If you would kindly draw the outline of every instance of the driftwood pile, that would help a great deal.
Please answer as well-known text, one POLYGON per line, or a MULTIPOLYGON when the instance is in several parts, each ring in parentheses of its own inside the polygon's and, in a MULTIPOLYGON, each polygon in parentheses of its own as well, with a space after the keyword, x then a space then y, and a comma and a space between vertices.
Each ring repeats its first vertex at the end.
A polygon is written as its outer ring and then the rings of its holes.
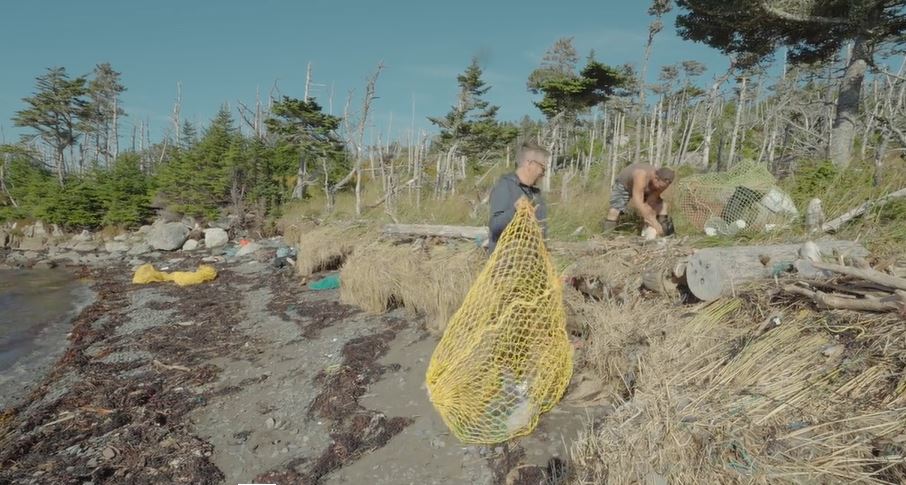
POLYGON ((872 269, 863 259, 854 259, 852 266, 819 262, 810 263, 818 273, 811 278, 801 278, 797 282, 784 285, 783 290, 788 293, 798 295, 812 300, 819 309, 839 309, 874 312, 897 312, 906 316, 906 278, 872 269))

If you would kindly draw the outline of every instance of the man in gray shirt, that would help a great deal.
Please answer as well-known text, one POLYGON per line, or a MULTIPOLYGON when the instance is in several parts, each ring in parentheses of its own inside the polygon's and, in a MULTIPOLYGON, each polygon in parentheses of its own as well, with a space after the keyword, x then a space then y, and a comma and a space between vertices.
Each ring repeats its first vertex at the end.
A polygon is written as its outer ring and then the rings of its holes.
POLYGON ((490 199, 489 242, 488 248, 489 254, 493 252, 500 237, 515 214, 516 202, 522 197, 526 197, 536 206, 536 216, 546 231, 547 208, 540 191, 536 185, 545 175, 550 162, 550 152, 534 142, 524 142, 520 148, 517 158, 517 171, 502 176, 491 191, 490 199))

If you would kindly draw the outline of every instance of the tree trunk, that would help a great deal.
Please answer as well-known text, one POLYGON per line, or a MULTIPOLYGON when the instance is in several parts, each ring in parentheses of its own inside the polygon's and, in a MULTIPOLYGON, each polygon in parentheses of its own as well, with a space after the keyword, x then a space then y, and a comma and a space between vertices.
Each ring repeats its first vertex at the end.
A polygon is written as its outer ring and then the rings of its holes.
POLYGON ((304 154, 301 155, 297 172, 297 181, 292 193, 291 198, 299 200, 305 198, 306 192, 307 164, 307 159, 304 154))
POLYGON ((737 146, 737 139, 738 139, 745 99, 745 94, 747 82, 747 77, 742 77, 737 103, 733 131, 730 144, 730 150, 726 164, 728 168, 734 165, 737 146))
POLYGON ((836 116, 831 133, 830 152, 830 158, 836 167, 844 168, 849 165, 852 153, 852 143, 855 135, 857 118, 860 106, 861 91, 865 73, 872 56, 866 40, 860 37, 855 40, 852 55, 841 82, 836 108, 836 116))
POLYGON ((649 27, 649 33, 639 79, 638 100, 638 116, 635 133, 636 142, 633 160, 636 163, 640 161, 641 154, 642 132, 642 127, 641 123, 645 113, 645 101, 648 64, 650 59, 653 42, 655 36, 660 30, 660 17, 653 21, 649 27))

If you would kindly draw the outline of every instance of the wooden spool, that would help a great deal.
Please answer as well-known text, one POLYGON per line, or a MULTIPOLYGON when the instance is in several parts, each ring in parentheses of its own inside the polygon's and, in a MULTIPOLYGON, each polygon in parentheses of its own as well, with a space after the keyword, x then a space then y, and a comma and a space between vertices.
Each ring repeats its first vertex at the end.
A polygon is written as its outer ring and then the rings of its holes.
MULTIPOLYGON (((803 244, 791 244, 789 245, 743 246, 720 248, 707 248, 698 250, 690 257, 686 266, 686 282, 692 294, 704 301, 712 301, 722 296, 732 295, 738 286, 747 282, 771 278, 778 265, 793 265, 799 258, 799 250, 803 244)), ((867 250, 857 243, 850 241, 821 241, 816 243, 825 258, 837 254, 847 257, 865 257, 869 254, 867 250)))

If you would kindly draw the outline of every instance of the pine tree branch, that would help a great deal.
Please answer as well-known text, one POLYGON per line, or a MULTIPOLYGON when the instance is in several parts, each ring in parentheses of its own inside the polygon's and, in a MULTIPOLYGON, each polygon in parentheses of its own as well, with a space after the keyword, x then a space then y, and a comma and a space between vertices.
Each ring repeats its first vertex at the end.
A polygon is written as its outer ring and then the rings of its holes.
POLYGON ((769 1, 765 0, 761 2, 761 7, 768 13, 783 20, 800 23, 816 23, 826 25, 845 25, 849 23, 847 19, 800 14, 788 12, 780 8, 772 5, 769 1))

